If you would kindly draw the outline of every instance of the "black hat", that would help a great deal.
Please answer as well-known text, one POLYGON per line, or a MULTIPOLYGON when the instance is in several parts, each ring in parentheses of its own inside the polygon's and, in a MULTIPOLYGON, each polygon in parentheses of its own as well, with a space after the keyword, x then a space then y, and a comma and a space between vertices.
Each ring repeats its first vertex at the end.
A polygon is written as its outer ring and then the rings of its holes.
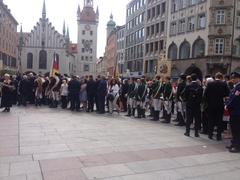
POLYGON ((185 74, 181 74, 180 77, 181 79, 186 80, 186 75, 185 74))
POLYGON ((232 78, 240 78, 240 73, 238 72, 233 72, 231 75, 232 78))

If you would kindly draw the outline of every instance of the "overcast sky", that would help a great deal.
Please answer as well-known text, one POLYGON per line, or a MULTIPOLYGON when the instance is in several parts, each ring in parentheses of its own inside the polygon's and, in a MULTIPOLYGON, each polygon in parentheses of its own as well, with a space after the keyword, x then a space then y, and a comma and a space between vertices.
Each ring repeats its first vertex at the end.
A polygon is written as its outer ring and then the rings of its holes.
MULTIPOLYGON (((63 21, 65 20, 67 25, 69 25, 70 35, 71 40, 75 43, 77 42, 77 25, 76 16, 78 4, 80 4, 81 10, 83 7, 83 0, 46 0, 46 6, 47 16, 52 23, 59 32, 62 33, 63 21)), ((116 21, 117 25, 121 25, 125 24, 126 18, 126 4, 131 0, 94 0, 94 8, 96 9, 97 6, 99 6, 100 20, 98 32, 98 57, 103 55, 105 49, 106 39, 106 25, 109 19, 111 12, 113 13, 114 19, 116 21)), ((30 32, 39 20, 42 14, 43 0, 2 0, 10 9, 13 15, 19 23, 23 25, 23 32, 30 32)))

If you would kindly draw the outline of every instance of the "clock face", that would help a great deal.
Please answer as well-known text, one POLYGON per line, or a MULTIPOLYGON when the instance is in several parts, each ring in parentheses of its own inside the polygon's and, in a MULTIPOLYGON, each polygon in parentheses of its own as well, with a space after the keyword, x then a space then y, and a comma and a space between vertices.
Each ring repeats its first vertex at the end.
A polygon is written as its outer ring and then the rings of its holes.
POLYGON ((86 25, 85 28, 85 30, 89 31, 91 29, 90 25, 86 25))

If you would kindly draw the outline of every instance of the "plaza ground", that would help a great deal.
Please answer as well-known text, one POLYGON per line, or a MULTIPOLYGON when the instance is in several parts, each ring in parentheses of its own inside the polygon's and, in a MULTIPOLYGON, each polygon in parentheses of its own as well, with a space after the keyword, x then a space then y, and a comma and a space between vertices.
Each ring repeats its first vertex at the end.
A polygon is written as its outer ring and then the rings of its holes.
POLYGON ((159 122, 152 122, 148 120, 128 118, 121 115, 102 115, 82 113, 73 113, 69 111, 55 110, 47 108, 42 108, 29 107, 25 108, 13 108, 11 114, 0 113, 0 180, 90 180, 94 179, 109 180, 182 180, 188 179, 195 180, 239 180, 240 168, 240 154, 230 154, 225 148, 227 141, 222 142, 210 141, 203 135, 199 138, 188 138, 183 135, 184 129, 170 125, 166 125, 159 122))

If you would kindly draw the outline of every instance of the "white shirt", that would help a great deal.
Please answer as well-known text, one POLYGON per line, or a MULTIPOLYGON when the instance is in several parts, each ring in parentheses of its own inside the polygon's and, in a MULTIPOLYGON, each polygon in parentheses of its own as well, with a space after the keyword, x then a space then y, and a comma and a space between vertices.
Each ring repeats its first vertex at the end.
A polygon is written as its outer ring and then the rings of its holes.
POLYGON ((111 87, 110 91, 115 97, 117 94, 117 92, 118 94, 120 89, 118 84, 115 84, 115 85, 111 87))
POLYGON ((68 84, 62 84, 61 87, 61 96, 68 96, 68 84))

